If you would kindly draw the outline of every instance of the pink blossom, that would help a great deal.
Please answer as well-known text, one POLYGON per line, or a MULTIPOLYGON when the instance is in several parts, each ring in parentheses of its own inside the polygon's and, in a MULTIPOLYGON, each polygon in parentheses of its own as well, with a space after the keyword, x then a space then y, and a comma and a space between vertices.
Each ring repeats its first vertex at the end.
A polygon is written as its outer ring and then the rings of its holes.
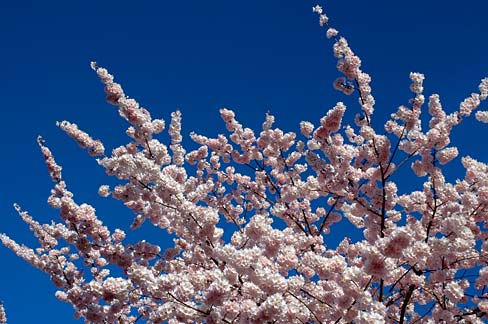
POLYGON ((322 26, 326 25, 328 21, 328 17, 324 14, 321 14, 319 17, 320 22, 320 26, 322 26))
POLYGON ((0 323, 5 324, 7 323, 7 318, 3 303, 0 303, 0 323))
POLYGON ((480 102, 480 98, 479 94, 475 93, 472 93, 471 97, 466 98, 460 105, 460 111, 461 115, 465 116, 469 116, 473 110, 477 108, 479 106, 480 102))
POLYGON ((89 154, 93 156, 99 156, 104 155, 104 147, 100 140, 94 140, 86 133, 78 129, 77 125, 70 123, 66 121, 58 122, 57 121, 57 125, 71 137, 76 140, 79 145, 83 148, 88 148, 89 154))
POLYGON ((312 123, 304 121, 303 120, 300 124, 300 128, 303 136, 308 137, 310 137, 311 133, 313 132, 314 126, 312 123))
POLYGON ((100 186, 98 190, 98 194, 102 197, 108 197, 110 194, 110 189, 108 185, 103 185, 101 186, 100 186))
POLYGON ((326 140, 326 139, 330 134, 339 130, 341 124, 342 118, 346 108, 342 102, 338 102, 336 106, 327 113, 327 115, 320 120, 321 125, 314 133, 314 138, 320 141, 326 140))
POLYGON ((330 39, 331 38, 336 37, 338 35, 338 31, 336 29, 332 28, 328 28, 327 30, 326 37, 330 39))
MULTIPOLYGON (((131 233, 105 225, 92 205, 77 202, 62 177, 61 168, 41 136, 37 140, 53 184, 48 203, 59 211, 59 220, 42 224, 18 206, 13 205, 40 244, 35 249, 20 244, 5 234, 0 234, 2 244, 33 266, 46 273, 57 288, 55 297, 74 306, 75 317, 91 323, 133 323, 139 320, 151 323, 356 323, 423 322, 428 323, 481 322, 487 319, 488 253, 488 164, 468 156, 460 158, 465 171, 464 179, 453 181, 443 167, 457 157, 459 150, 451 145, 452 129, 462 123, 488 96, 488 77, 481 81, 478 91, 463 101, 458 112, 448 114, 443 110, 439 94, 430 94, 428 104, 429 122, 424 125, 420 114, 425 101, 423 85, 424 74, 410 73, 412 98, 394 111, 384 125, 385 133, 376 125, 370 75, 361 70, 362 62, 344 37, 339 37, 321 6, 314 6, 321 25, 327 28, 327 37, 334 39, 333 49, 340 75, 333 86, 344 94, 357 96, 358 106, 351 105, 354 123, 342 126, 347 116, 345 103, 339 102, 322 117, 317 128, 310 122, 300 121, 301 140, 296 133, 276 128, 274 116, 266 112, 261 129, 255 131, 242 124, 232 110, 223 107, 219 112, 227 131, 212 137, 190 133, 193 143, 187 147, 182 129, 182 111, 173 112, 165 135, 153 136, 165 130, 165 120, 155 118, 134 99, 129 98, 107 70, 91 64, 104 86, 108 102, 118 107, 119 115, 129 124, 126 133, 131 139, 105 155, 102 141, 95 140, 72 123, 64 121, 57 125, 92 155, 102 156, 96 162, 119 182, 111 188, 104 184, 97 189, 100 196, 116 198, 135 215, 130 228, 135 231, 147 221, 174 239, 153 242, 137 239, 131 233), (408 185, 397 179, 399 170, 408 174, 408 185), (340 243, 335 247, 331 235, 339 235, 340 243), (351 223, 349 227, 336 227, 341 222, 351 223)), ((475 117, 484 123, 488 120, 486 113, 478 111, 475 117)), ((5 311, 0 303, 0 323, 6 323, 5 311)))
POLYGON ((390 234, 390 238, 388 242, 385 247, 385 255, 391 257, 397 258, 400 257, 411 241, 410 235, 404 230, 397 230, 390 234))
POLYGON ((319 14, 322 14, 323 12, 323 10, 321 6, 319 5, 317 5, 313 7, 313 12, 315 12, 319 14))
POLYGON ((475 115, 476 119, 479 121, 484 123, 488 123, 488 111, 477 111, 475 115))
POLYGON ((425 78, 423 74, 419 73, 412 73, 414 72, 410 73, 410 78, 412 81, 413 82, 411 86, 410 85, 410 90, 416 94, 421 94, 423 91, 422 83, 425 78))
POLYGON ((56 182, 61 180, 61 172, 62 168, 56 163, 52 154, 50 150, 43 144, 45 143, 42 137, 40 135, 37 139, 39 145, 47 166, 48 167, 48 171, 50 175, 52 180, 56 182))
POLYGON ((481 82, 478 87, 480 91, 480 99, 482 100, 486 100, 488 97, 488 78, 485 78, 481 80, 481 82))
POLYGON ((458 151, 456 147, 449 147, 451 148, 446 148, 440 151, 436 154, 436 156, 440 163, 443 165, 449 162, 458 156, 458 151))

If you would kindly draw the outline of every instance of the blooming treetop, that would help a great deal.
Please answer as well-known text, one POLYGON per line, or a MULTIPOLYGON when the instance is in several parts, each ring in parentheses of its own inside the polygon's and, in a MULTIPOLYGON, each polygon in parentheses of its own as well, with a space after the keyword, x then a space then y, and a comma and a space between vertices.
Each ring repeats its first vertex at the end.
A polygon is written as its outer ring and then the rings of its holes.
MULTIPOLYGON (((371 127, 375 102, 371 91, 370 76, 361 70, 361 62, 338 31, 330 27, 321 6, 312 9, 319 15, 320 25, 327 27, 327 37, 335 39, 333 49, 342 76, 334 82, 334 87, 347 95, 357 95, 361 112, 354 118, 355 126, 341 124, 346 106, 340 101, 315 125, 304 120, 300 124, 300 135, 273 128, 274 116, 267 114, 259 134, 241 125, 231 110, 221 109, 220 113, 229 133, 212 138, 192 133, 191 138, 200 147, 187 153, 182 144, 180 111, 172 113, 168 130, 170 145, 163 144, 155 136, 165 129, 165 121, 151 118, 149 111, 127 96, 106 69, 91 64, 105 86, 108 102, 118 107, 119 113, 130 125, 126 133, 132 140, 107 154, 101 141, 95 140, 72 123, 64 121, 57 125, 87 150, 110 175, 124 181, 113 188, 101 186, 98 194, 120 200, 136 215, 130 228, 136 229, 147 221, 176 236, 173 246, 164 251, 158 246, 145 241, 127 244, 123 230, 107 228, 89 204, 77 204, 62 177, 61 170, 41 136, 38 141, 54 185, 48 201, 51 206, 60 210, 61 223, 40 224, 18 206, 17 210, 41 244, 35 249, 20 245, 4 234, 0 235, 3 244, 29 263, 48 274, 57 288, 56 297, 73 305, 76 317, 85 319, 86 323, 378 323, 483 323, 488 317, 488 165, 468 156, 461 159, 466 172, 464 179, 451 183, 445 179, 442 167, 458 156, 458 150, 450 145, 451 130, 469 116, 488 96, 488 78, 482 80, 477 93, 473 93, 461 103, 458 111, 448 114, 443 110, 438 94, 429 96, 427 106, 430 122, 423 128, 420 117, 425 101, 422 84, 424 77, 421 73, 410 73, 412 97, 408 105, 400 107, 384 125, 386 134, 371 127), (324 236, 329 235, 332 223, 348 221, 362 231, 363 237, 355 242, 346 236, 335 249, 324 245, 324 236), (416 191, 400 195, 393 177, 403 165, 410 165, 421 184, 416 191), (228 222, 226 229, 233 229, 229 243, 223 240, 223 231, 218 222, 228 222), (273 225, 277 219, 287 226, 273 225)), ((475 115, 479 121, 488 122, 488 112, 479 112, 475 115)), ((3 306, 0 312, 0 322, 6 322, 3 306)))

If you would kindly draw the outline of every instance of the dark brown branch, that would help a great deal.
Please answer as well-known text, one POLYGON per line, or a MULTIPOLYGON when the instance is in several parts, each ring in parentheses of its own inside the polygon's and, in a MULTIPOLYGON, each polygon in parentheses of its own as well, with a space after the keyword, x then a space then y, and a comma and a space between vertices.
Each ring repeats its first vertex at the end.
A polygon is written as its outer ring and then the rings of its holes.
POLYGON ((287 291, 290 295, 296 299, 305 306, 318 322, 318 323, 322 323, 316 315, 305 302, 300 299, 291 292, 289 291, 287 291))
POLYGON ((406 311, 409 303, 414 291, 416 288, 416 286, 412 284, 412 285, 409 286, 409 289, 406 294, 405 297, 401 310, 399 324, 403 324, 404 323, 406 311))
POLYGON ((176 301, 182 305, 195 311, 196 312, 200 313, 207 316, 209 315, 209 311, 203 311, 184 302, 179 299, 175 296, 169 292, 168 293, 169 297, 170 296, 176 301))

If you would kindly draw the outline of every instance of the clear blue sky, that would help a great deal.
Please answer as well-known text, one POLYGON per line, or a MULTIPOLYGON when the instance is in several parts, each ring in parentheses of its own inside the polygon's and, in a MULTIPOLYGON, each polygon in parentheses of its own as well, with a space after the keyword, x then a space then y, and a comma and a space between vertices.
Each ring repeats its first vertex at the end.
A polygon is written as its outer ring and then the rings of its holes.
MULTIPOLYGON (((132 214, 120 207, 120 202, 103 200, 96 195, 97 186, 106 182, 103 170, 54 125, 57 120, 67 119, 104 141, 109 149, 124 142, 125 122, 118 117, 116 108, 105 103, 102 85, 88 64, 94 60, 111 71, 130 97, 134 97, 156 117, 168 118, 171 111, 180 108, 183 114, 183 131, 186 135, 191 130, 211 135, 224 131, 218 115, 218 108, 227 107, 236 111, 240 121, 254 128, 261 125, 265 112, 269 110, 275 115, 278 127, 296 131, 301 120, 316 122, 337 101, 346 100, 330 86, 337 76, 331 46, 311 9, 316 1, 279 0, 213 1, 91 1, 32 1, 0 1, 0 59, 2 63, 0 82, 2 125, 0 129, 2 182, 0 189, 0 232, 6 232, 20 242, 32 245, 36 242, 11 205, 16 201, 41 222, 57 219, 57 211, 50 209, 46 202, 51 184, 36 143, 37 134, 43 136, 64 168, 63 175, 78 202, 91 202, 104 222, 112 228, 117 224, 126 229, 132 218, 132 214)), ((406 104, 410 97, 408 73, 412 71, 426 73, 425 93, 439 92, 446 111, 457 109, 459 102, 477 88, 481 78, 488 76, 487 5, 485 0, 448 1, 443 0, 377 1, 351 1, 329 0, 324 6, 332 24, 346 36, 354 50, 363 60, 363 70, 372 75, 374 95, 377 101, 375 119, 378 126, 401 104, 406 104)), ((5 303, 10 323, 82 323, 73 319, 71 306, 57 301, 53 294, 55 290, 46 275, 31 267, 1 246, 0 297, 5 303)), ((469 120, 465 126, 455 132, 461 152, 487 161, 486 127, 469 120)), ((147 227, 154 239, 164 241, 164 236, 147 227)), ((350 106, 348 118, 356 112, 358 106, 350 106)))

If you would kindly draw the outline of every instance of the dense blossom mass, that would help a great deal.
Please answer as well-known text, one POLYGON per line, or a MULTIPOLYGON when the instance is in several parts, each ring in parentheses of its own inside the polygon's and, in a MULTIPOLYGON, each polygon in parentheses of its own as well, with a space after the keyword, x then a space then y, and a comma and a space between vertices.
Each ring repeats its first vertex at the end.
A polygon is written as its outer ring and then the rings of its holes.
MULTIPOLYGON (((400 106, 380 131, 371 127, 375 103, 370 85, 371 77, 361 70, 361 61, 338 30, 331 28, 322 7, 315 6, 321 25, 327 28, 327 37, 334 40, 333 50, 341 76, 333 84, 343 94, 358 96, 359 109, 353 125, 344 124, 345 103, 337 102, 316 125, 307 121, 300 122, 300 134, 273 128, 274 116, 267 114, 261 131, 257 133, 239 123, 233 111, 221 108, 220 114, 229 134, 210 138, 193 132, 190 136, 198 148, 188 152, 183 145, 180 111, 172 112, 165 144, 155 137, 167 127, 163 119, 156 119, 134 99, 129 98, 107 70, 91 63, 105 87, 108 102, 118 107, 120 116, 130 124, 126 133, 132 140, 107 154, 101 140, 95 140, 72 123, 64 121, 57 125, 93 156, 109 175, 123 181, 114 187, 100 186, 99 195, 121 200, 135 215, 131 228, 136 230, 146 221, 175 236, 172 247, 164 248, 146 241, 128 244, 124 230, 107 228, 90 205, 77 203, 62 177, 61 169, 41 136, 38 141, 54 185, 48 201, 53 208, 59 209, 62 222, 41 225, 19 206, 14 206, 41 244, 36 250, 19 244, 4 234, 0 235, 3 244, 32 265, 48 274, 57 288, 56 297, 73 305, 76 317, 88 323, 482 323, 488 319, 488 165, 469 156, 460 158, 465 170, 464 179, 448 182, 442 168, 458 156, 458 148, 450 146, 452 129, 471 115, 488 96, 488 78, 482 80, 478 90, 461 102, 458 111, 446 113, 437 94, 424 98, 422 73, 410 73, 412 97, 408 104, 400 106), (335 247, 325 246, 324 237, 338 234, 330 227, 336 222, 350 222, 364 235, 356 240, 346 237, 335 247), (400 168, 410 166, 419 183, 417 190, 407 193, 398 189, 395 176, 400 168), (421 110, 431 115, 428 125, 421 125, 421 110), (230 240, 223 240, 224 229, 230 232, 230 240)), ((476 111, 475 116, 480 122, 488 122, 488 112, 476 111)), ((3 306, 0 310, 0 322, 6 322, 3 306)))

